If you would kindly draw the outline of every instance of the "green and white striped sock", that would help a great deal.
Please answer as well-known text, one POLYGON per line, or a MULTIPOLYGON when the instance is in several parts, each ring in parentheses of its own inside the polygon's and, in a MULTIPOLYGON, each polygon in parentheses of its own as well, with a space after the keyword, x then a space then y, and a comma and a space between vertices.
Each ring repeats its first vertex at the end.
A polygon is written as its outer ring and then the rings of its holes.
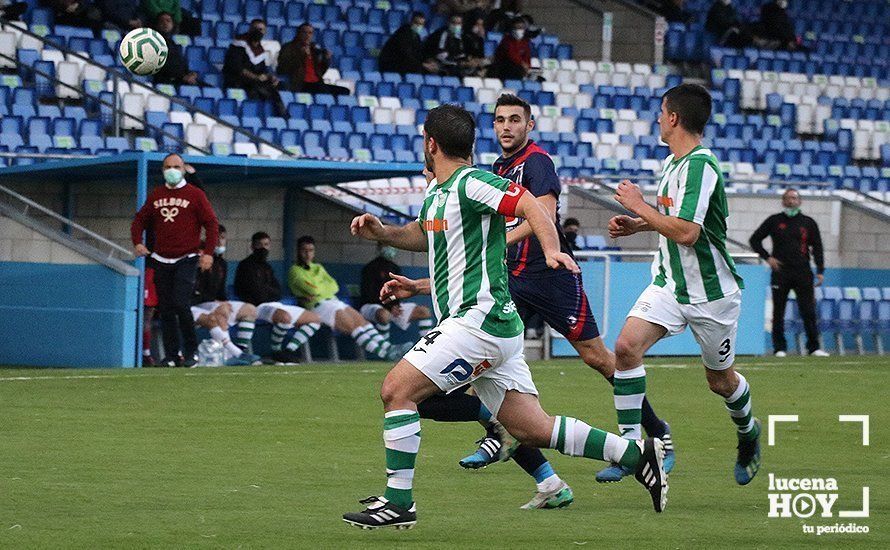
POLYGON ((290 329, 291 325, 277 323, 273 325, 271 337, 271 347, 272 351, 281 351, 284 339, 287 333, 290 329))
POLYGON ((422 319, 418 321, 419 336, 422 337, 426 336, 434 326, 434 321, 430 318, 428 319, 422 319))
POLYGON ((554 428, 551 436, 550 447, 570 456, 580 456, 614 463, 618 463, 631 469, 635 468, 641 456, 641 450, 635 442, 590 426, 584 422, 571 417, 557 416, 554 421, 554 428))
POLYGON ((391 323, 387 323, 383 324, 379 323, 373 323, 374 328, 379 332, 381 336, 388 340, 390 335, 391 323))
POLYGON ((318 323, 309 323, 298 327, 294 332, 286 345, 286 349, 290 351, 295 351, 308 342, 311 337, 319 330, 321 325, 318 323))
POLYGON ((236 345, 244 349, 250 349, 251 342, 255 327, 255 320, 242 320, 238 322, 237 327, 236 336, 234 340, 236 345))
POLYGON ((645 367, 642 365, 637 368, 625 371, 616 370, 614 374, 614 399, 620 433, 623 438, 638 440, 642 438, 641 421, 642 415, 641 411, 646 389, 646 380, 645 367))
POLYGON ((376 356, 382 359, 386 360, 390 347, 390 343, 369 323, 356 329, 352 332, 351 337, 368 353, 376 356))
POLYGON ((725 398, 725 406, 737 428, 738 435, 740 439, 754 439, 757 435, 753 418, 750 391, 747 381, 741 373, 736 373, 739 379, 739 383, 737 388, 730 397, 725 398))
POLYGON ((396 410, 385 413, 383 435, 386 451, 387 486, 383 497, 404 509, 410 508, 413 502, 413 496, 412 492, 415 462, 420 443, 420 417, 416 411, 408 410, 396 410))

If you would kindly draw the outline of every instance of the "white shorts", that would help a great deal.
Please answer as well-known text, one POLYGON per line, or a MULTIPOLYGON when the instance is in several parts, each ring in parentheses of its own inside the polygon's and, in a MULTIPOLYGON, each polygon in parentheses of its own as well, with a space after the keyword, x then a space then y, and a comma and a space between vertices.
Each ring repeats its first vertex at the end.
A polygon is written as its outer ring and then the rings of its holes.
POLYGON ((305 313, 306 309, 293 305, 286 305, 279 302, 269 302, 258 305, 257 307, 257 319, 270 323, 273 323, 272 318, 276 310, 282 310, 290 315, 293 324, 296 324, 297 320, 305 313))
POLYGON ((524 358, 524 339, 522 334, 509 338, 498 338, 490 335, 480 329, 467 325, 463 319, 448 318, 419 340, 415 346, 405 354, 404 359, 413 365, 437 385, 439 389, 447 393, 468 383, 472 385, 483 404, 496 416, 508 390, 534 395, 538 394, 528 366, 524 358))
POLYGON ((214 312, 218 307, 224 303, 227 303, 231 305, 231 310, 228 319, 229 326, 234 326, 237 322, 236 317, 238 312, 245 303, 242 301, 229 301, 225 302, 217 301, 211 302, 204 302, 191 307, 191 311, 193 316, 194 322, 197 323, 201 315, 210 314, 214 312))
POLYGON ((723 370, 733 366, 735 355, 735 347, 741 303, 741 290, 718 300, 694 304, 680 304, 668 289, 651 284, 640 296, 627 316, 639 318, 664 327, 668 332, 667 336, 673 336, 682 333, 688 325, 700 347, 704 366, 713 370, 723 370))
MULTIPOLYGON (((418 304, 410 302, 403 302, 399 304, 401 311, 400 315, 392 317, 392 322, 402 330, 407 330, 410 325, 411 316, 418 304)), ((372 323, 377 323, 376 315, 379 310, 384 309, 382 305, 378 304, 366 304, 361 307, 360 312, 366 320, 372 323)))
POLYGON ((335 327, 336 313, 342 310, 351 307, 335 297, 320 302, 312 311, 320 317, 322 323, 333 329, 335 327))

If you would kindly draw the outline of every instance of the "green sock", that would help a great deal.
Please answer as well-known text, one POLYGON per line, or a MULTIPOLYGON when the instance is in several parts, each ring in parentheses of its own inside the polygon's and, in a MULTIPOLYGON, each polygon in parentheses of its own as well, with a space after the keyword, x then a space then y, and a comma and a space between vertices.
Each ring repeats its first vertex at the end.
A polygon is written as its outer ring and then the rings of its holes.
POLYGON ((413 502, 413 496, 412 492, 415 462, 420 443, 420 417, 416 411, 408 410, 396 410, 385 413, 383 434, 386 450, 387 486, 384 494, 384 498, 396 505, 406 509, 410 508, 413 502))
POLYGON ((290 329, 292 325, 281 324, 277 323, 273 325, 271 337, 271 351, 280 351, 282 348, 283 341, 287 333, 290 329))
POLYGON ((235 344, 243 349, 249 349, 255 327, 255 320, 242 320, 238 322, 236 336, 234 340, 235 344))

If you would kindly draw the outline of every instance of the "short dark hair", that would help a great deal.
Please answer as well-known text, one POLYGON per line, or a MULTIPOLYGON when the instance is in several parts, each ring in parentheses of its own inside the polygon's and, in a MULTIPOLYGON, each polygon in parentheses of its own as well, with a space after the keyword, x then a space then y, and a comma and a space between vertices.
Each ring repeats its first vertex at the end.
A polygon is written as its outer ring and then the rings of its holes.
POLYGON ((429 111, 424 122, 424 131, 428 137, 434 139, 445 155, 453 158, 466 159, 472 155, 475 138, 476 125, 473 116, 465 109, 457 105, 444 104, 429 111))
POLYGON ((528 120, 531 120, 531 107, 529 103, 523 99, 513 94, 504 93, 500 95, 497 100, 495 106, 495 114, 497 110, 497 107, 504 106, 517 106, 522 107, 528 120))
POLYGON ((271 241, 271 238, 268 233, 261 231, 254 233, 251 238, 251 244, 254 244, 261 240, 266 239, 270 239, 271 241))
POLYGON ((426 15, 422 12, 418 11, 414 11, 411 15, 410 20, 411 21, 419 17, 426 19, 426 15))
POLYGON ((563 222, 563 227, 569 226, 572 225, 580 226, 580 222, 577 218, 569 217, 570 218, 566 218, 563 222))
POLYGON ((683 83, 667 91, 663 97, 667 111, 677 113, 680 126, 689 132, 695 134, 703 134, 706 125, 710 116, 712 107, 712 97, 706 88, 698 84, 683 83))
POLYGON ((305 244, 310 244, 315 245, 315 241, 313 237, 309 235, 305 235, 300 237, 299 237, 297 241, 297 248, 299 248, 305 244))
POLYGON ((218 233, 225 233, 227 232, 226 228, 223 224, 219 224, 218 227, 218 233))
POLYGON ((252 20, 251 19, 250 24, 251 26, 256 23, 261 23, 264 25, 266 25, 266 21, 264 19, 260 18, 256 18, 252 20))
POLYGON ((162 11, 158 13, 155 19, 156 22, 160 17, 165 15, 171 17, 172 20, 173 16, 170 12, 166 11, 162 11))
POLYGON ((314 29, 313 25, 307 21, 308 22, 304 22, 297 27, 297 31, 299 32, 302 28, 307 27, 314 29))

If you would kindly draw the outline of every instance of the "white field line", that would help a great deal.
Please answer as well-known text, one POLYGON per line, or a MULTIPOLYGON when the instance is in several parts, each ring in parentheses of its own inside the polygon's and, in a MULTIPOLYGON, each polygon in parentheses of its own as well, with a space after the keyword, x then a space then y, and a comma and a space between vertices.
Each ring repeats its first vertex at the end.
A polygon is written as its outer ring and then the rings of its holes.
MULTIPOLYGON (((182 376, 194 377, 209 376, 242 376, 293 375, 332 374, 344 372, 343 370, 326 370, 304 371, 295 370, 289 371, 267 371, 263 372, 253 371, 228 371, 203 369, 199 371, 189 371, 182 374, 182 376)), ((58 380, 103 379, 135 379, 140 375, 127 373, 129 374, 90 375, 34 376, 0 377, 0 382, 33 381, 58 380)), ((371 374, 380 372, 374 369, 365 369, 357 371, 347 371, 365 374, 371 374)), ((162 376, 167 377, 180 375, 172 372, 166 373, 155 372, 152 377, 162 376)))

